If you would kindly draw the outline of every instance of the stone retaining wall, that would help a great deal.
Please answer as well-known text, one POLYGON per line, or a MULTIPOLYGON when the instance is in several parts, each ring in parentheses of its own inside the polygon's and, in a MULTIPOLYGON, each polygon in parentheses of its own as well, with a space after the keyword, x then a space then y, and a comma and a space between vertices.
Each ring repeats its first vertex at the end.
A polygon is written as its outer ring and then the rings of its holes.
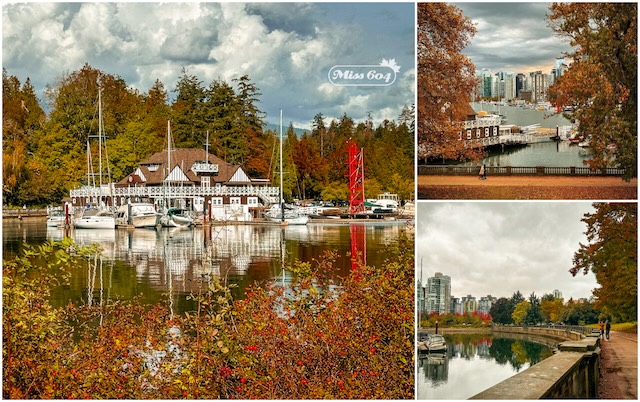
POLYGON ((572 331, 568 328, 561 328, 535 327, 521 327, 499 326, 497 325, 492 327, 492 332, 497 333, 508 333, 529 334, 539 336, 543 336, 559 340, 581 340, 584 336, 577 332, 572 331))
MULTIPOLYGON (((566 341, 559 344, 559 351, 552 356, 500 383, 476 395, 469 399, 508 399, 512 400, 531 399, 582 399, 595 398, 597 394, 597 387, 600 370, 600 357, 599 338, 595 336, 584 336, 573 332, 579 339, 566 341)), ((507 327, 495 332, 505 332, 526 333, 557 337, 570 335, 566 331, 548 328, 525 328, 507 327)))

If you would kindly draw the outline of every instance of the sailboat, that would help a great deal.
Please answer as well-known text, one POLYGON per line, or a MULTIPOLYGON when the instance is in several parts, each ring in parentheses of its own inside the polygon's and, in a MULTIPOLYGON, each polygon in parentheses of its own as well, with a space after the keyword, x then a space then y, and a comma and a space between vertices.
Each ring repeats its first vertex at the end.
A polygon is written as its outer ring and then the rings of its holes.
POLYGON ((296 210, 288 209, 285 205, 283 195, 283 174, 282 127, 282 111, 280 111, 280 189, 279 204, 275 204, 265 213, 265 217, 268 221, 284 223, 285 222, 290 225, 306 225, 309 220, 309 216, 295 211, 296 210))
MULTIPOLYGON (((115 215, 105 206, 101 205, 102 200, 97 200, 97 204, 94 209, 88 204, 82 213, 81 217, 74 220, 74 227, 78 229, 115 229, 115 215)), ((98 88, 98 139, 99 161, 99 189, 102 189, 102 159, 103 125, 102 116, 101 93, 101 88, 98 88)), ((95 188, 95 178, 92 172, 92 163, 89 143, 87 140, 87 170, 88 180, 93 180, 93 185, 95 188)))
POLYGON ((160 224, 164 227, 189 227, 193 225, 193 218, 187 215, 183 209, 169 206, 169 199, 166 195, 167 190, 171 188, 167 188, 169 177, 171 174, 171 137, 170 120, 167 123, 167 153, 168 155, 167 176, 164 187, 165 194, 165 205, 159 220, 160 224))

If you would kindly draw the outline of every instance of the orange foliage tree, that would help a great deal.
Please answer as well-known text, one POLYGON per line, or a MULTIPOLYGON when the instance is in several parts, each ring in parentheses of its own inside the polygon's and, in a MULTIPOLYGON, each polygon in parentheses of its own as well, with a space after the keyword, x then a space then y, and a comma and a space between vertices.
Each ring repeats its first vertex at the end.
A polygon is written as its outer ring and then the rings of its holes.
POLYGON ((580 244, 579 250, 574 254, 573 267, 570 271, 574 276, 581 271, 586 274, 590 271, 594 273, 600 287, 592 291, 598 299, 596 306, 610 314, 617 320, 625 321, 630 320, 634 322, 637 318, 637 203, 595 203, 596 213, 586 214, 582 220, 587 224, 587 236, 588 244, 580 244))
POLYGON ((591 168, 602 168, 613 163, 626 169, 625 179, 637 176, 637 3, 556 3, 551 6, 549 18, 551 28, 560 35, 569 38, 575 50, 567 56, 572 60, 567 72, 559 78, 550 89, 550 97, 553 104, 559 106, 572 106, 573 110, 570 117, 578 122, 578 131, 585 136, 591 136, 590 146, 594 157, 588 162, 591 168))
POLYGON ((471 94, 476 84, 475 67, 469 58, 460 52, 468 45, 476 30, 470 19, 464 16, 457 7, 444 3, 418 3, 417 51, 418 55, 418 76, 417 80, 418 98, 418 158, 477 159, 481 156, 481 150, 466 147, 464 141, 459 139, 459 134, 463 129, 463 122, 467 115, 471 94))

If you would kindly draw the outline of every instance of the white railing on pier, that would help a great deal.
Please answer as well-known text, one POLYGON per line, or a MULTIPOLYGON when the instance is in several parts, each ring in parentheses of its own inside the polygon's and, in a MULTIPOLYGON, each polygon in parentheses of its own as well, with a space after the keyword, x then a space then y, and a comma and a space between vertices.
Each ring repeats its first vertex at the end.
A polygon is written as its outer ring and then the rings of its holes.
POLYGON ((129 197, 152 198, 168 198, 173 199, 212 196, 256 196, 262 199, 265 204, 277 203, 279 199, 279 188, 275 187, 257 186, 247 186, 224 186, 202 187, 190 186, 160 187, 138 187, 104 188, 87 186, 69 191, 72 198, 101 197, 129 197))

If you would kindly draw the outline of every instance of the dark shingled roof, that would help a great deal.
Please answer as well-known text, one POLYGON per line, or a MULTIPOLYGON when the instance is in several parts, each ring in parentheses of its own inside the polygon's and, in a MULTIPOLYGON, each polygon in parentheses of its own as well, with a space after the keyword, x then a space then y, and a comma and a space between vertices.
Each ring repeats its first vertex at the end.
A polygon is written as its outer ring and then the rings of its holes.
MULTIPOLYGON (((207 155, 206 150, 195 148, 177 148, 171 150, 171 172, 177 165, 181 168, 189 180, 195 184, 199 184, 201 180, 199 176, 190 169, 195 162, 205 162, 207 155)), ((146 179, 145 185, 161 185, 166 174, 167 168, 167 149, 154 154, 147 159, 139 163, 139 167, 146 179), (149 166, 158 165, 157 169, 150 171, 149 166)), ((240 167, 236 165, 229 164, 215 155, 209 154, 208 157, 209 164, 218 164, 218 172, 217 176, 212 176, 212 185, 215 183, 224 183, 228 182, 240 167)), ((129 176, 138 177, 132 173, 120 181, 118 185, 130 185, 129 176)))

